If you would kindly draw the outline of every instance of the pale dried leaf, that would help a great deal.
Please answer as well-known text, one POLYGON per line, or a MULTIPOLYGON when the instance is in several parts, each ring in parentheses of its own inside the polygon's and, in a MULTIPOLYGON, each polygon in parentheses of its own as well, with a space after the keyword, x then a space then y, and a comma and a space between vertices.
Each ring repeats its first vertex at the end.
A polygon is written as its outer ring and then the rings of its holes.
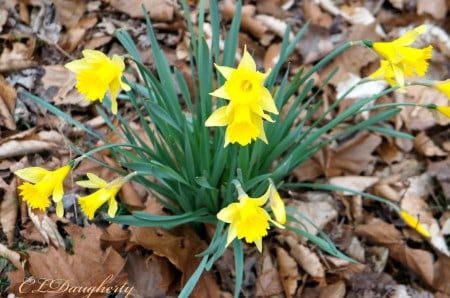
POLYGON ((175 9, 175 2, 171 0, 149 0, 145 1, 137 0, 110 0, 109 3, 111 6, 117 10, 127 14, 133 18, 144 18, 144 13, 141 5, 143 5, 148 12, 151 19, 155 21, 162 22, 169 22, 173 20, 175 9))
MULTIPOLYGON (((381 80, 376 81, 372 81, 359 85, 346 95, 345 98, 352 98, 359 99, 372 96, 379 93, 385 89, 389 85, 385 81, 381 80)), ((341 80, 337 85, 337 97, 340 98, 347 92, 357 84, 361 79, 360 77, 352 73, 347 73, 347 79, 341 80)))
POLYGON ((444 151, 439 147, 427 136, 425 132, 421 132, 416 135, 416 136, 414 140, 414 146, 418 152, 424 155, 429 157, 434 156, 446 156, 449 154, 448 153, 444 151))
MULTIPOLYGON (((365 191, 368 188, 372 186, 379 181, 379 178, 374 176, 337 176, 329 179, 329 183, 332 185, 348 188, 354 190, 361 192, 365 191)), ((345 192, 344 190, 343 194, 348 196, 349 195, 354 195, 354 193, 350 192, 345 192)))
POLYGON ((344 298, 346 293, 346 286, 344 281, 342 280, 332 284, 327 285, 321 292, 319 298, 344 298))
POLYGON ((16 125, 14 117, 14 112, 17 95, 15 89, 0 75, 0 125, 4 126, 11 130, 16 130, 16 125))
POLYGON ((406 1, 407 0, 389 0, 389 1, 392 5, 394 7, 398 9, 402 10, 406 1))
POLYGON ((256 283, 256 297, 268 297, 276 295, 279 295, 283 293, 283 288, 280 280, 280 276, 272 261, 271 256, 267 251, 268 250, 263 250, 263 256, 261 257, 262 261, 261 269, 258 275, 258 279, 256 283))
POLYGON ((431 1, 425 0, 417 0, 417 15, 429 14, 434 17, 432 18, 438 19, 442 19, 446 17, 448 7, 447 6, 447 1, 445 0, 435 0, 431 1))
MULTIPOLYGON (((328 223, 333 220, 337 217, 337 212, 335 204, 333 199, 328 193, 322 192, 305 192, 306 199, 303 201, 298 200, 294 200, 288 201, 287 205, 290 207, 295 209, 306 217, 311 221, 320 229, 324 227, 328 223)), ((302 218, 296 216, 297 219, 302 223, 301 228, 310 233, 316 235, 318 231, 310 222, 302 218)))
MULTIPOLYGON (((254 15, 255 11, 254 6, 250 5, 245 5, 242 10, 241 25, 242 31, 247 32, 257 38, 261 39, 268 29, 264 22, 255 18, 254 15)), ((221 3, 220 9, 223 16, 226 20, 231 20, 234 16, 236 8, 234 1, 230 0, 226 0, 221 3)))
POLYGON ((53 2, 56 8, 56 12, 62 25, 69 29, 73 27, 78 24, 80 19, 85 13, 87 8, 84 0, 54 0, 53 2))
POLYGON ((26 44, 19 42, 14 42, 11 49, 4 47, 0 57, 0 72, 4 72, 32 67, 36 64, 32 57, 35 47, 36 43, 36 39, 30 36, 26 44))
POLYGON ((319 258, 316 253, 312 252, 310 249, 303 245, 299 244, 295 247, 291 247, 291 252, 293 256, 299 265, 309 274, 316 280, 321 280, 325 278, 325 271, 323 266, 321 263, 319 258))
POLYGON ((65 244, 64 240, 60 234, 56 225, 46 214, 40 211, 32 211, 29 207, 28 211, 29 217, 46 241, 46 243, 53 243, 56 247, 60 247, 65 248, 65 244))
POLYGON ((12 245, 14 241, 14 232, 17 220, 18 212, 18 206, 16 190, 16 178, 14 177, 11 181, 10 185, 7 185, 1 177, 0 180, 0 188, 5 191, 0 207, 0 222, 3 232, 6 236, 8 241, 8 245, 12 245))
POLYGON ((287 251, 280 247, 276 247, 276 252, 280 276, 282 284, 284 289, 285 297, 291 297, 295 294, 297 287, 297 281, 299 274, 296 261, 289 255, 287 251))
POLYGON ((1 242, 0 245, 0 255, 2 258, 6 258, 8 260, 18 269, 22 269, 23 267, 20 260, 20 256, 19 253, 16 252, 9 249, 4 245, 1 242))
POLYGON ((374 16, 367 8, 358 6, 343 6, 340 10, 341 15, 350 23, 354 25, 358 25, 367 26, 374 23, 376 19, 375 18, 374 16))

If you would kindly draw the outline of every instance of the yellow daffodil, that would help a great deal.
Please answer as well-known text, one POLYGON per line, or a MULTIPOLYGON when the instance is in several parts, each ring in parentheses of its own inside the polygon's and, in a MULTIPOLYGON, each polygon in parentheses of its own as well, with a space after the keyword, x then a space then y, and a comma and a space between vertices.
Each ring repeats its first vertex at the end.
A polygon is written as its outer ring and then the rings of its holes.
POLYGON ((442 114, 447 117, 450 118, 450 106, 441 106, 437 105, 435 109, 442 114))
POLYGON ((214 65, 225 78, 226 82, 221 87, 211 93, 212 96, 218 97, 231 101, 227 106, 221 107, 214 111, 206 121, 205 125, 209 127, 214 126, 227 126, 224 147, 231 143, 238 143, 243 146, 247 145, 258 138, 267 143, 263 125, 263 119, 273 122, 272 117, 264 112, 279 114, 271 94, 263 85, 265 80, 269 74, 270 70, 265 73, 258 72, 256 69, 256 63, 245 48, 243 57, 236 69, 230 67, 214 65))
POLYGON ((443 93, 448 97, 450 98, 450 78, 449 80, 443 81, 437 81, 433 82, 433 86, 438 90, 443 93))
POLYGON ((416 218, 406 211, 404 210, 400 210, 400 216, 406 224, 412 228, 417 232, 423 236, 429 238, 431 237, 431 235, 427 229, 419 222, 417 218, 416 218))
POLYGON ((43 210, 50 206, 51 202, 49 198, 51 195, 53 200, 56 204, 56 212, 59 217, 63 217, 64 209, 62 200, 64 193, 63 182, 71 169, 71 165, 67 165, 52 171, 50 171, 40 167, 31 167, 19 170, 14 173, 16 175, 27 182, 24 183, 18 187, 20 194, 25 202, 32 208, 43 210))
POLYGON ((89 219, 93 219, 95 213, 97 209, 107 202, 109 203, 108 214, 110 217, 114 217, 117 211, 118 205, 115 196, 120 190, 124 183, 126 183, 129 177, 130 176, 121 177, 114 180, 109 183, 97 176, 91 173, 87 173, 88 180, 78 181, 76 183, 81 186, 87 188, 98 189, 97 191, 89 195, 85 196, 79 198, 79 203, 83 212, 87 215, 89 219))
POLYGON ((423 25, 407 32, 399 38, 390 42, 375 42, 370 45, 381 57, 387 61, 392 69, 392 73, 397 85, 401 87, 404 86, 405 80, 405 76, 409 76, 414 73, 420 76, 424 76, 428 68, 428 64, 427 60, 432 58, 432 47, 431 45, 423 49, 413 48, 409 47, 418 37, 426 31, 426 26, 423 25))
POLYGON ((272 181, 270 181, 269 194, 269 204, 273 212, 275 219, 278 223, 283 224, 286 222, 286 214, 285 205, 276 188, 272 181))
POLYGON ((126 91, 131 90, 129 86, 121 80, 122 74, 125 68, 125 65, 122 57, 115 55, 110 59, 102 52, 95 50, 84 50, 83 53, 84 58, 67 63, 65 67, 76 74, 76 89, 82 94, 84 94, 87 100, 95 101, 98 100, 102 102, 105 95, 110 90, 111 108, 113 114, 117 114, 117 100, 116 100, 121 88, 126 91))
MULTIPOLYGON (((268 230, 270 227, 269 222, 271 222, 277 226, 283 228, 280 222, 273 221, 269 214, 262 206, 264 206, 268 200, 270 195, 273 195, 272 190, 272 186, 271 184, 265 194, 258 198, 250 198, 243 190, 239 184, 237 188, 239 195, 239 202, 233 203, 224 208, 217 214, 217 218, 222 221, 230 224, 228 232, 226 247, 236 238, 240 239, 244 238, 247 243, 254 243, 259 251, 262 252, 262 238, 268 234, 268 230)), ((278 205, 275 213, 283 217, 281 208, 284 209, 284 205, 278 205)))
MULTIPOLYGON (((384 80, 392 87, 398 86, 397 82, 395 79, 395 75, 390 63, 386 60, 381 60, 380 63, 380 67, 370 75, 368 76, 370 79, 377 80, 384 80)), ((413 77, 414 73, 409 69, 405 69, 404 73, 405 77, 413 77)), ((405 91, 402 89, 400 89, 400 91, 405 91)))

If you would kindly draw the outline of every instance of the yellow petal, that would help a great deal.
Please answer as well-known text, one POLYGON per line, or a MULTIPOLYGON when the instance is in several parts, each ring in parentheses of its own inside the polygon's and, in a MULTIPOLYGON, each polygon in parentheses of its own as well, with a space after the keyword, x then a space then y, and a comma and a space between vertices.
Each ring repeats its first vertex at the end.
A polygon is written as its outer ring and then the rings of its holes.
POLYGON ((24 180, 32 183, 36 183, 44 178, 50 171, 40 167, 30 167, 22 169, 21 169, 14 172, 14 174, 24 180))
POLYGON ((450 106, 436 106, 436 110, 447 117, 450 118, 450 106))
POLYGON ((86 215, 89 219, 93 219, 96 211, 99 208, 107 201, 109 197, 107 193, 106 193, 104 189, 101 189, 89 195, 82 197, 80 197, 78 201, 80 205, 82 210, 86 215))
POLYGON ((96 189, 97 188, 104 188, 107 186, 107 182, 96 175, 92 173, 87 173, 86 176, 87 176, 89 180, 77 181, 76 184, 83 187, 88 188, 96 189))
POLYGON ((108 58, 103 52, 96 50, 86 49, 82 51, 82 53, 83 55, 89 63, 101 63, 105 60, 108 60, 108 58))
POLYGON ((414 42, 421 34, 425 33, 427 26, 425 25, 421 25, 407 32, 402 36, 395 40, 393 42, 399 46, 408 46, 414 42))
POLYGON ((64 207, 62 199, 61 201, 56 202, 56 213, 58 217, 62 218, 64 214, 64 207))
POLYGON ((450 80, 445 80, 447 81, 442 81, 440 82, 438 81, 434 83, 434 87, 439 90, 439 91, 443 93, 448 97, 450 97, 450 80))
POLYGON ((276 115, 278 114, 278 110, 277 109, 273 98, 269 91, 265 88, 263 88, 261 89, 260 100, 259 105, 261 106, 263 110, 274 114, 276 115))
POLYGON ((109 217, 113 218, 115 215, 118 209, 118 204, 114 197, 111 197, 108 202, 109 202, 108 215, 109 217))
POLYGON ((256 71, 256 64, 254 60, 250 54, 248 52, 245 45, 243 56, 238 66, 238 69, 244 69, 254 72, 252 71, 256 71))
POLYGON ((230 120, 227 114, 227 107, 220 107, 215 111, 211 114, 205 122, 205 126, 209 127, 214 126, 225 126, 229 124, 230 120))
POLYGON ((400 213, 400 217, 403 219, 405 223, 416 231, 423 236, 429 238, 431 237, 431 235, 427 229, 413 216, 411 214, 404 210, 401 210, 400 213))
POLYGON ((20 194, 25 202, 32 208, 37 209, 44 211, 50 206, 51 202, 49 199, 47 194, 41 192, 39 188, 27 182, 19 186, 18 188, 20 191, 19 195, 20 194))
POLYGON ((220 66, 216 64, 214 64, 214 65, 219 72, 223 75, 226 80, 228 80, 230 78, 232 73, 235 69, 230 67, 224 66, 220 66))
POLYGON ((278 223, 283 224, 286 222, 286 214, 285 205, 274 185, 271 184, 269 188, 270 192, 269 203, 274 215, 275 219, 278 223))
POLYGON ((254 242, 257 248, 260 253, 262 252, 262 238, 255 240, 254 242))
POLYGON ((121 86, 120 79, 121 78, 116 78, 110 83, 109 87, 110 91, 111 109, 112 114, 115 115, 117 114, 118 106, 117 101, 117 97, 120 91, 121 86))
POLYGON ((231 223, 235 221, 238 217, 239 211, 239 203, 231 203, 231 204, 224 208, 220 210, 218 214, 217 213, 217 218, 222 221, 227 223, 231 223))
POLYGON ((209 94, 211 95, 211 96, 225 99, 230 100, 230 96, 228 94, 226 90, 225 85, 223 85, 209 94))

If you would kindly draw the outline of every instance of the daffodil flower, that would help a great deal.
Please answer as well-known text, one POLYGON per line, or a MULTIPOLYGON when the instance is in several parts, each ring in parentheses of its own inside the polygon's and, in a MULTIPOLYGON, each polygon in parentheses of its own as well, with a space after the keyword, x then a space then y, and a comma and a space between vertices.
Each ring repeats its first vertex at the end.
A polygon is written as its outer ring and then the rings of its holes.
POLYGON ((446 96, 450 98, 450 78, 449 80, 441 81, 434 81, 433 83, 433 87, 435 88, 446 95, 446 96))
POLYGON ((272 180, 270 180, 269 195, 269 204, 271 208, 274 215, 276 221, 281 224, 285 224, 286 220, 286 214, 285 205, 276 188, 272 180))
MULTIPOLYGON (((241 186, 238 183, 237 188, 239 194, 238 198, 239 202, 233 203, 224 208, 217 214, 217 218, 222 221, 230 224, 228 231, 226 246, 228 246, 236 237, 239 239, 244 239, 248 243, 254 243, 259 251, 262 252, 262 238, 267 235, 270 227, 270 222, 274 224, 278 227, 283 228, 280 222, 272 220, 268 212, 263 207, 267 202, 270 196, 276 195, 275 194, 272 189, 272 184, 270 184, 268 189, 265 194, 258 198, 251 198, 243 191, 241 186)), ((284 204, 281 205, 277 198, 274 199, 278 205, 274 211, 276 219, 278 220, 277 216, 279 216, 281 220, 283 220, 284 204)))
POLYGON ((263 119, 269 121, 274 122, 268 113, 279 114, 271 94, 263 85, 265 80, 269 74, 270 70, 265 73, 258 72, 256 69, 256 63, 245 48, 243 57, 236 69, 230 67, 215 65, 218 70, 224 77, 226 81, 223 85, 211 93, 210 95, 231 101, 227 106, 221 107, 214 111, 206 121, 205 125, 209 127, 214 126, 227 126, 224 145, 225 147, 230 143, 238 143, 242 146, 246 146, 258 138, 267 143, 263 125, 263 119))
POLYGON ((40 167, 30 167, 15 171, 14 174, 27 182, 21 184, 18 188, 23 199, 30 207, 45 211, 51 204, 49 197, 51 196, 54 203, 56 203, 56 212, 59 217, 63 217, 64 209, 62 200, 64 193, 63 182, 70 171, 72 167, 70 165, 66 165, 55 170, 50 171, 40 167))
POLYGON ((87 188, 94 189, 99 189, 91 194, 79 198, 79 203, 84 214, 86 214, 89 219, 93 219, 95 213, 104 203, 108 202, 109 206, 108 210, 108 214, 110 217, 114 217, 116 213, 118 208, 118 204, 115 197, 122 187, 134 173, 124 177, 120 177, 110 182, 109 183, 92 173, 87 173, 88 180, 79 181, 75 182, 80 186, 87 188))
MULTIPOLYGON (((374 51, 376 52, 384 59, 388 62, 392 70, 393 76, 398 86, 403 87, 405 82, 405 76, 410 76, 414 73, 420 76, 424 76, 428 68, 428 64, 427 60, 432 58, 432 45, 422 49, 412 48, 410 46, 418 37, 426 31, 426 25, 423 25, 407 32, 399 38, 390 42, 375 42, 370 44, 374 51)), ((389 83, 393 86, 392 82, 389 83)))
POLYGON ((417 232, 423 236, 427 238, 430 238, 431 236, 430 232, 419 222, 417 218, 416 218, 406 211, 404 210, 400 210, 400 216, 406 224, 412 228, 417 232))
POLYGON ((82 53, 84 58, 67 63, 65 67, 76 74, 76 89, 82 94, 84 94, 87 100, 94 101, 98 100, 102 102, 105 95, 108 91, 110 92, 111 108, 113 114, 117 114, 117 97, 121 88, 126 91, 130 90, 129 86, 121 80, 125 65, 122 57, 115 55, 110 59, 103 53, 99 51, 86 49, 82 53))

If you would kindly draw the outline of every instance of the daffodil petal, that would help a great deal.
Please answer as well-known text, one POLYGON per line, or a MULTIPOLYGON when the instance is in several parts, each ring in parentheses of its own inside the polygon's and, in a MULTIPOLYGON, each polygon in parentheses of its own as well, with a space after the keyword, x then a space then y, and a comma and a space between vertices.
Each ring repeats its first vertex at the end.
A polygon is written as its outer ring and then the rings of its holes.
POLYGON ((256 64, 254 60, 245 47, 244 49, 243 56, 238 66, 238 69, 243 68, 241 69, 245 69, 249 71, 256 72, 256 64))
POLYGON ((24 180, 32 183, 36 183, 40 180, 44 178, 50 171, 40 167, 29 167, 27 168, 21 169, 14 172, 14 174, 24 180))
POLYGON ((425 33, 427 26, 425 25, 421 25, 407 32, 403 35, 394 41, 397 45, 402 46, 408 46, 412 44, 421 34, 425 33))
POLYGON ((205 123, 205 126, 209 127, 214 126, 225 126, 229 124, 230 122, 229 118, 227 115, 227 107, 220 107, 209 116, 205 123))
POLYGON ((228 94, 226 90, 225 85, 223 85, 209 94, 211 95, 211 96, 225 99, 230 100, 230 96, 228 94))
POLYGON ((231 74, 235 69, 230 67, 224 66, 220 66, 216 64, 214 64, 214 65, 218 71, 222 74, 225 79, 228 80, 230 78, 231 74))

